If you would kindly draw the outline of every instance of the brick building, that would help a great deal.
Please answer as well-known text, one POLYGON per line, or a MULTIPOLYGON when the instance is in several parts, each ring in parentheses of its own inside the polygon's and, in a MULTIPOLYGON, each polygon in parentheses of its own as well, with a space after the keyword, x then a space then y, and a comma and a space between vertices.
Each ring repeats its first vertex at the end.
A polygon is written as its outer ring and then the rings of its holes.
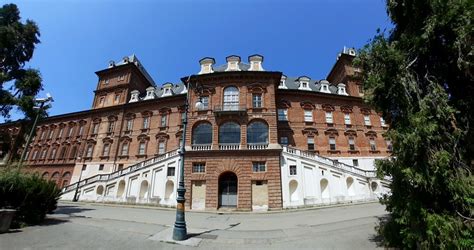
MULTIPOLYGON (((376 180, 373 172, 375 159, 390 156, 391 144, 382 137, 387 128, 382 118, 363 102, 361 83, 358 78, 358 70, 352 66, 354 51, 345 49, 340 55, 326 80, 315 81, 306 76, 288 77, 280 72, 263 70, 263 56, 251 55, 244 64, 239 56, 228 56, 224 65, 216 66, 213 57, 200 60, 201 71, 183 78, 181 83, 164 83, 159 88, 135 56, 126 57, 118 63, 110 62, 108 68, 95 72, 99 78, 91 110, 49 117, 41 121, 36 130, 36 135, 27 150, 27 165, 35 172, 65 188, 63 198, 68 199, 77 194, 83 200, 155 203, 171 206, 175 205, 179 158, 177 152, 184 131, 182 122, 188 97, 185 171, 186 203, 190 209, 214 209, 229 207, 242 210, 279 209, 284 207, 374 199, 379 194, 387 191, 387 180, 376 180)), ((14 137, 23 134, 18 123, 0 124, 0 130, 13 136, 11 141, 3 141, 4 148, 12 148, 14 137)), ((3 150, 4 161, 10 158, 11 152, 3 150)))

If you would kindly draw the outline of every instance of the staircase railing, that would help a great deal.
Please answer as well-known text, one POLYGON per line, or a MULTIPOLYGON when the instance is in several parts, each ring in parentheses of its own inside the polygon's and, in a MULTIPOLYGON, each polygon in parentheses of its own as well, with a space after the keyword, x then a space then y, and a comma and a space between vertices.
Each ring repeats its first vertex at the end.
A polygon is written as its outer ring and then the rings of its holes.
POLYGON ((79 182, 74 183, 65 187, 62 192, 65 193, 82 187, 88 184, 94 183, 100 181, 109 181, 118 178, 127 174, 135 172, 154 164, 158 163, 162 161, 166 160, 171 157, 178 155, 178 149, 176 149, 163 154, 159 155, 155 157, 142 161, 123 169, 107 174, 98 174, 82 180, 79 182))
POLYGON ((290 154, 307 158, 313 159, 315 160, 337 168, 347 172, 351 172, 368 178, 372 178, 376 177, 376 172, 374 171, 368 170, 364 170, 332 159, 318 155, 313 152, 306 151, 298 149, 285 146, 284 145, 283 150, 283 151, 290 154))

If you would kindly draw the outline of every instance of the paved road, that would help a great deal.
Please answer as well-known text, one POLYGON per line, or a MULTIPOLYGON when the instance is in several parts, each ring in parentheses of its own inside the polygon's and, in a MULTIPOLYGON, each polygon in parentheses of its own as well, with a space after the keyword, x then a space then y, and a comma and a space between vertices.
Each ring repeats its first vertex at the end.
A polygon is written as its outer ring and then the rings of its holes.
MULTIPOLYGON (((267 248, 290 249, 298 248, 315 249, 373 249, 378 247, 374 237, 374 228, 377 222, 377 218, 385 215, 384 207, 376 203, 307 210, 292 210, 283 212, 251 214, 246 213, 236 214, 227 214, 186 212, 188 231, 195 234, 195 239, 200 239, 199 248, 213 249, 234 248, 260 249, 267 248)), ((158 233, 169 231, 173 224, 175 214, 174 210, 112 206, 93 204, 61 203, 55 214, 51 215, 44 225, 29 227, 5 234, 0 234, 0 249, 155 249, 194 248, 153 240, 158 233)))

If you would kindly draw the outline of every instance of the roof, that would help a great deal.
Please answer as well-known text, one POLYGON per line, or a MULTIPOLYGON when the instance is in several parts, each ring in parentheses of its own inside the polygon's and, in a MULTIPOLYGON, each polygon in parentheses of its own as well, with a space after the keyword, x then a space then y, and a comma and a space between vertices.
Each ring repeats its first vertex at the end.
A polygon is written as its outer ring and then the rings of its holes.
MULTIPOLYGON (((297 80, 301 77, 287 77, 285 81, 285 87, 286 85, 287 89, 298 90, 300 85, 299 81, 297 80)), ((323 81, 324 80, 318 81, 314 80, 310 80, 309 83, 309 84, 310 91, 316 92, 320 92, 321 86, 321 81, 323 81)), ((337 94, 337 87, 330 83, 329 85, 329 89, 332 95, 333 94, 337 94)), ((304 91, 306 90, 301 90, 304 91)))

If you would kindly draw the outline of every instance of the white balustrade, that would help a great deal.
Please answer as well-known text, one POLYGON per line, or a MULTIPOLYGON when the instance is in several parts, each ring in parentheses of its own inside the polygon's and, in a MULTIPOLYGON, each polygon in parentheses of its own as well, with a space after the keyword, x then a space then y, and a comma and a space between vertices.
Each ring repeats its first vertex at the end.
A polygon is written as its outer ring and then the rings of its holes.
POLYGON ((240 148, 240 144, 219 144, 219 150, 239 150, 240 148))
POLYGON ((247 146, 248 149, 253 150, 261 150, 266 149, 268 148, 268 144, 266 143, 248 143, 247 146))
POLYGON ((191 146, 192 150, 197 151, 204 151, 211 150, 212 145, 210 144, 194 144, 191 146))

